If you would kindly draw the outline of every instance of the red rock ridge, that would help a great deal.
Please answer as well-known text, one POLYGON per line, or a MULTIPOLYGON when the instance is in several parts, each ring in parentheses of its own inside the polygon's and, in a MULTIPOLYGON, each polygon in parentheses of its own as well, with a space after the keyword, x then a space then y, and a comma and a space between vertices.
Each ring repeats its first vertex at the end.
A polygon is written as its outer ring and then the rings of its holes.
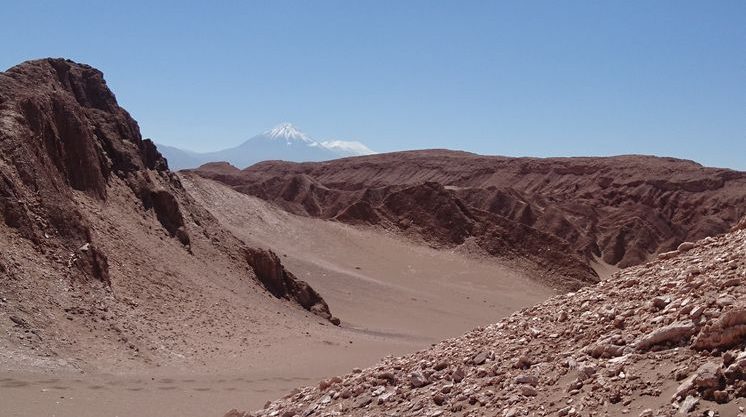
POLYGON ((494 256, 529 259, 554 275, 564 275, 572 280, 593 281, 596 275, 587 266, 596 260, 621 267, 639 264, 657 253, 671 250, 684 241, 727 232, 746 212, 746 173, 723 169, 707 168, 690 161, 638 155, 611 157, 564 158, 510 158, 441 150, 426 150, 365 156, 318 163, 263 162, 242 170, 219 164, 209 164, 195 171, 201 175, 224 183, 239 191, 273 202, 293 213, 354 223, 379 225, 402 233, 416 235, 436 245, 457 246, 470 237, 494 256))

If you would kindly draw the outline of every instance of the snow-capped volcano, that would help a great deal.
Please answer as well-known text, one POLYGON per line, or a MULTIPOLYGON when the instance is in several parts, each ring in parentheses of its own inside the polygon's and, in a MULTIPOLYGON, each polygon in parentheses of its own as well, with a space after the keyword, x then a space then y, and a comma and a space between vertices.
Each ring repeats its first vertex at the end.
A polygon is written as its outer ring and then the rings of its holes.
POLYGON ((273 139, 283 139, 289 142, 292 141, 300 141, 304 142, 309 143, 314 141, 304 133, 291 124, 286 122, 287 123, 282 123, 269 130, 266 131, 262 134, 269 137, 273 139))
POLYGON ((243 168, 265 160, 284 160, 297 162, 330 160, 344 157, 366 155, 376 153, 362 143, 355 141, 330 140, 318 142, 290 123, 282 123, 247 140, 238 146, 214 152, 199 153, 168 146, 159 145, 159 150, 167 159, 171 169, 195 168, 205 163, 210 162, 226 161, 239 168, 243 168))

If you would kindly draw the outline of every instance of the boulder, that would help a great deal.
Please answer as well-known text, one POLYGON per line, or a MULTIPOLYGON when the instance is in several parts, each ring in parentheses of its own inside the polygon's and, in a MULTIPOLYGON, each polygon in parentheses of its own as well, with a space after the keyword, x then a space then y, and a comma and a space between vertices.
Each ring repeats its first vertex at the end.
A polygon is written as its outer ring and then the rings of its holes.
POLYGON ((696 327, 693 321, 688 321, 677 322, 661 328, 656 329, 640 338, 635 345, 638 350, 643 351, 647 350, 656 345, 667 343, 676 343, 691 336, 695 333, 696 327))
POLYGON ((340 322, 338 318, 333 317, 326 302, 314 289, 304 281, 298 279, 283 266, 279 258, 273 251, 269 250, 246 248, 245 252, 246 260, 254 271, 259 282, 272 294, 278 298, 283 298, 295 301, 305 309, 328 320, 337 326, 340 322))
POLYGON ((723 312, 716 322, 710 325, 705 326, 695 340, 693 346, 696 349, 704 350, 716 348, 726 348, 731 347, 743 342, 746 337, 746 306, 736 306, 723 312))

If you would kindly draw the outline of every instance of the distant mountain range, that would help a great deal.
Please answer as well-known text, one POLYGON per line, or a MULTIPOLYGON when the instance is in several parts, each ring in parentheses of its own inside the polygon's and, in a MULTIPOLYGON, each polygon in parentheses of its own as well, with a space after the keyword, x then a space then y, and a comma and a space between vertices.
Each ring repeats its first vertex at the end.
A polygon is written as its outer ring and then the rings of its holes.
POLYGON ((159 144, 158 149, 167 160, 170 168, 174 170, 195 168, 208 162, 225 161, 239 168, 244 168, 261 161, 270 160, 279 160, 299 162, 332 160, 343 157, 374 154, 375 152, 362 143, 355 141, 329 140, 320 142, 313 139, 289 123, 283 123, 275 127, 249 139, 238 146, 217 151, 201 153, 170 146, 159 144))

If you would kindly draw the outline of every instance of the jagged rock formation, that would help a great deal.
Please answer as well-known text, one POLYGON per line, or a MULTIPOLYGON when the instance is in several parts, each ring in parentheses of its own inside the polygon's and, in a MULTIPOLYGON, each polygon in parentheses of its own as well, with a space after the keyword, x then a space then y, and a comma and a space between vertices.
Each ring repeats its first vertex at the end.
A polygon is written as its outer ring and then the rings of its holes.
POLYGON ((389 357, 372 367, 322 381, 317 386, 301 388, 253 413, 232 410, 226 416, 370 416, 374 415, 473 416, 611 416, 736 415, 746 395, 746 229, 685 245, 653 262, 622 270, 609 279, 518 312, 496 323, 405 357, 389 357))
POLYGON ((482 156, 461 152, 433 150, 391 153, 318 163, 263 162, 242 170, 223 163, 208 164, 195 171, 201 175, 222 182, 239 191, 274 202, 292 213, 341 221, 354 224, 378 225, 412 236, 417 236, 437 246, 453 246, 474 242, 493 256, 514 259, 528 259, 553 276, 563 276, 576 284, 593 281, 596 277, 588 265, 596 261, 621 267, 639 264, 655 254, 676 248, 681 242, 726 232, 746 213, 746 173, 724 169, 706 168, 690 161, 644 156, 626 156, 603 158, 513 158, 482 156))
MULTIPOLYGON (((90 231, 68 190, 81 191, 100 201, 106 201, 109 183, 114 176, 124 181, 141 200, 146 209, 153 209, 162 225, 187 246, 189 239, 184 229, 184 221, 174 196, 159 183, 179 182, 168 170, 166 162, 160 155, 151 141, 142 139, 136 122, 118 105, 114 96, 107 87, 101 72, 91 67, 59 59, 51 59, 29 62, 12 68, 0 75, 0 145, 2 149, 3 206, 1 213, 6 225, 19 230, 24 237, 39 245, 44 239, 44 234, 57 236, 72 250, 90 241, 90 231)), ((95 246, 89 246, 87 252, 94 258, 106 259, 95 246)), ((98 262, 101 273, 105 274, 104 262, 98 262)))
MULTIPOLYGON (((121 299, 104 308, 104 299, 117 298, 132 290, 135 297, 148 295, 169 297, 168 290, 186 291, 188 280, 179 280, 177 269, 189 274, 187 266, 199 271, 198 264, 225 280, 240 280, 245 277, 258 286, 263 284, 244 255, 249 249, 219 225, 217 221, 185 192, 178 177, 169 171, 167 163, 150 140, 141 137, 137 123, 118 104, 99 70, 64 59, 44 59, 23 63, 0 74, 0 250, 1 294, 23 314, 26 321, 41 329, 54 327, 49 318, 62 308, 90 310, 90 316, 96 323, 96 305, 105 310, 122 308, 121 299), (70 302, 89 305, 60 306, 62 297, 50 297, 56 291, 64 291, 87 300, 70 302), (154 250, 144 250, 165 235, 171 237, 154 250), (165 290, 158 295, 157 285, 165 290), (61 284, 67 289, 54 288, 61 284)), ((303 282, 286 272, 283 283, 290 289, 281 296, 331 320, 328 307, 320 296, 303 282)), ((242 288, 249 293, 261 290, 248 283, 242 288)))
POLYGON ((262 283, 275 297, 294 300, 304 308, 330 321, 336 325, 340 325, 340 319, 331 316, 328 305, 320 295, 306 283, 298 279, 282 265, 278 256, 270 250, 252 249, 246 249, 247 260, 262 283))

